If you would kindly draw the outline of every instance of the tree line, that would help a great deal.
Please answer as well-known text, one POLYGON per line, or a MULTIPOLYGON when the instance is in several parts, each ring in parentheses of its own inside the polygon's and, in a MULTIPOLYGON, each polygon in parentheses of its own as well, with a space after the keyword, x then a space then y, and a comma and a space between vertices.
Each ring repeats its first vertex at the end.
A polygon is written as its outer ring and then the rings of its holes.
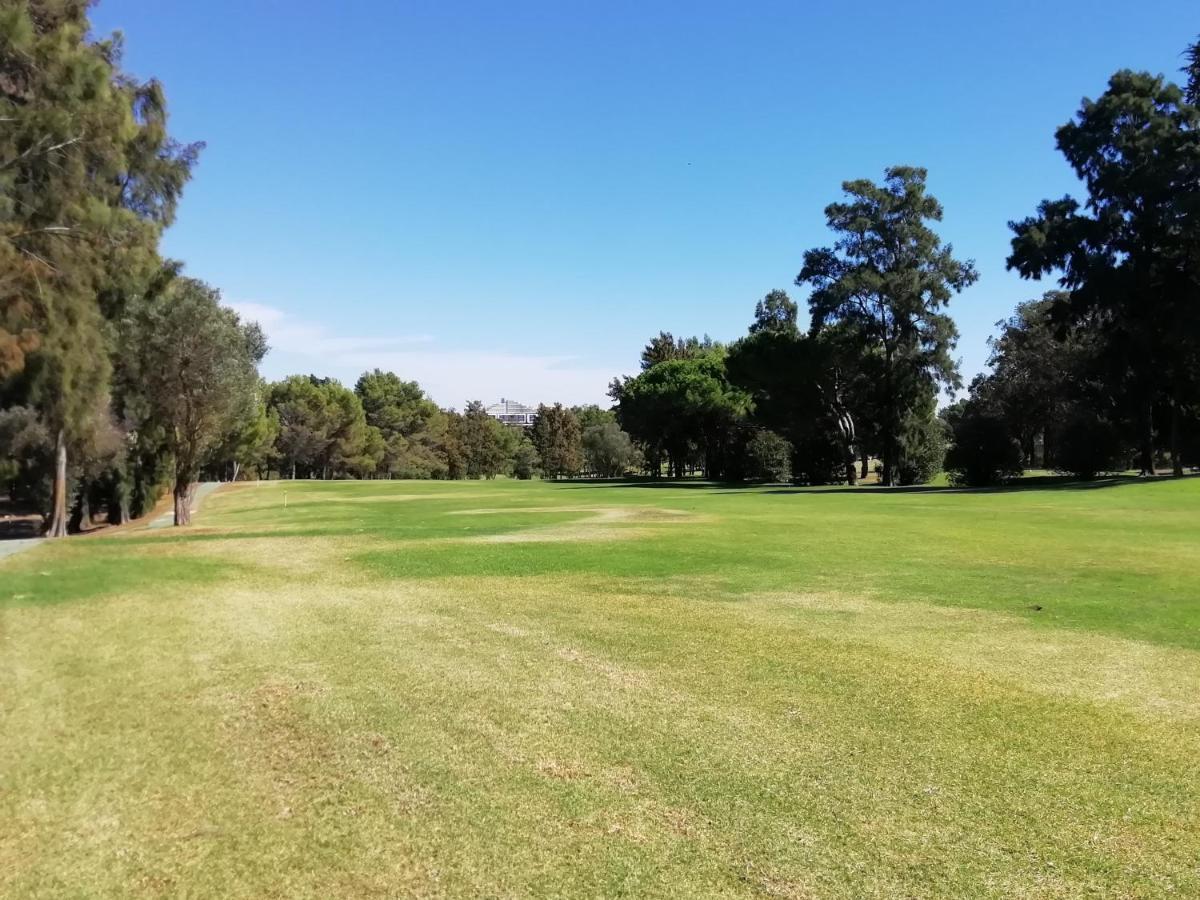
POLYGON ((507 476, 521 479, 589 475, 611 477, 631 471, 641 460, 628 436, 617 427, 614 412, 594 406, 540 405, 531 428, 505 425, 487 413, 482 401, 469 401, 461 412, 439 408, 416 383, 377 369, 363 374, 351 389, 332 379, 300 374, 261 387, 248 415, 214 447, 201 474, 214 479, 236 480, 243 472, 258 478, 305 478, 474 479, 507 476))
POLYGON ((1200 464, 1200 41, 1187 49, 1184 87, 1147 73, 1118 71, 1098 100, 1087 99, 1056 135, 1058 147, 1082 184, 1087 196, 1043 201, 1032 216, 1009 223, 1013 236, 1007 266, 1029 280, 1056 278, 1057 288, 1020 305, 991 341, 990 371, 972 381, 966 396, 938 411, 939 395, 963 388, 953 352, 959 335, 946 305, 979 277, 972 262, 959 260, 933 229, 943 210, 928 190, 924 168, 890 167, 880 183, 860 179, 843 184, 845 198, 824 210, 833 243, 806 251, 795 285, 807 289, 807 320, 801 328, 798 305, 782 290, 771 291, 758 304, 747 334, 729 345, 662 332, 645 346, 640 374, 615 380, 610 387, 619 422, 644 447, 649 474, 699 471, 711 478, 791 480, 808 484, 850 483, 867 476, 873 460, 883 485, 924 483, 944 468, 956 484, 995 485, 1034 467, 1086 477, 1132 468, 1152 475, 1165 464, 1177 475, 1200 464))
POLYGON ((170 490, 178 524, 187 524, 193 487, 201 477, 462 478, 705 474, 710 479, 853 483, 876 467, 884 485, 922 483, 944 468, 961 484, 993 484, 1037 466, 1087 476, 1132 467, 1151 474, 1166 462, 1177 475, 1200 460, 1200 42, 1189 48, 1184 86, 1144 73, 1120 71, 1057 132, 1057 143, 1087 196, 1043 201, 1030 216, 1014 221, 1009 267, 1028 280, 1055 278, 1055 288, 1019 306, 992 341, 989 368, 957 402, 938 410, 939 396, 963 388, 953 352, 959 336, 947 305, 979 276, 935 231, 943 212, 919 166, 890 167, 879 182, 855 179, 825 211, 831 242, 804 252, 795 284, 806 291, 806 312, 783 290, 759 300, 746 335, 730 343, 660 333, 643 348, 640 373, 611 383, 612 408, 543 406, 529 431, 505 427, 473 401, 460 412, 440 409, 415 383, 376 369, 351 387, 312 374, 264 383, 256 370, 268 349, 262 330, 221 304, 219 292, 161 255, 159 245, 204 146, 172 137, 163 87, 122 70, 122 37, 90 38, 86 0, 22 0, 0 7, 0 417, 0 476, 12 497, 42 512, 51 536, 142 515, 170 490))

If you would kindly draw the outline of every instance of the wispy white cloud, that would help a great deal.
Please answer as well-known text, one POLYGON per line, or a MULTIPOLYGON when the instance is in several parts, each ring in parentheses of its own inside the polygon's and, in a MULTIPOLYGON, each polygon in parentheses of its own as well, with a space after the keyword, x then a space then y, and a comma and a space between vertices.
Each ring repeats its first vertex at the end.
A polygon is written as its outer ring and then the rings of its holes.
POLYGON ((583 367, 575 356, 527 354, 496 350, 478 351, 461 348, 430 349, 436 343, 430 334, 347 336, 333 333, 326 325, 298 318, 278 308, 256 302, 238 301, 226 303, 244 319, 260 323, 272 348, 262 367, 264 376, 273 379, 296 373, 312 373, 334 377, 351 385, 362 372, 376 368, 393 371, 406 380, 417 380, 439 405, 461 407, 469 400, 480 399, 490 403, 504 396, 528 403, 606 403, 605 392, 609 381, 619 368, 583 367))

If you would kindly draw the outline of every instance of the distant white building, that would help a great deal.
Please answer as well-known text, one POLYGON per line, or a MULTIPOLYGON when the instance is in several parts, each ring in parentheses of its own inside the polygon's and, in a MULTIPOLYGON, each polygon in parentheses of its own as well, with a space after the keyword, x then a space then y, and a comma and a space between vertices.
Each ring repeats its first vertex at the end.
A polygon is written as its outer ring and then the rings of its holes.
POLYGON ((487 407, 486 413, 506 425, 524 427, 531 427, 537 414, 537 409, 512 400, 502 398, 500 402, 487 407))

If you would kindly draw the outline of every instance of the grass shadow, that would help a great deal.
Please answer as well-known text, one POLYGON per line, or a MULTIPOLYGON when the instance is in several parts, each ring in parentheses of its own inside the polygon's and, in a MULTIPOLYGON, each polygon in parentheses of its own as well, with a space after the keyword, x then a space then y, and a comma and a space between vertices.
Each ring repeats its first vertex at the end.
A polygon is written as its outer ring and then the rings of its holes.
POLYGON ((1089 491, 1138 484, 1170 483, 1200 478, 1200 474, 1191 474, 1180 477, 1161 475, 1147 477, 1132 475, 1112 475, 1084 481, 1069 475, 1043 475, 1024 477, 1002 485, 978 487, 946 485, 917 485, 888 487, 880 485, 824 485, 820 486, 708 481, 692 479, 681 480, 644 478, 622 479, 574 479, 548 482, 566 489, 586 487, 600 487, 707 490, 716 493, 737 493, 750 492, 777 495, 804 494, 866 494, 885 495, 908 494, 980 494, 1046 491, 1089 491))

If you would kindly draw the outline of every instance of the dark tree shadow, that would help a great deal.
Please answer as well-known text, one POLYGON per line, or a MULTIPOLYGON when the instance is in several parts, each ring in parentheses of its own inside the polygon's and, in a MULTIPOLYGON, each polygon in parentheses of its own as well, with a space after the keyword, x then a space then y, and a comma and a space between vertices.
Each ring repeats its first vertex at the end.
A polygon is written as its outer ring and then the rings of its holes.
POLYGON ((1180 478, 1164 475, 1145 477, 1130 475, 1112 475, 1089 480, 1082 480, 1067 476, 1032 476, 1015 480, 1005 485, 982 487, 963 487, 948 485, 922 485, 887 487, 876 485, 855 486, 843 485, 816 486, 751 483, 725 483, 690 479, 682 480, 644 478, 622 479, 573 479, 550 482, 564 489, 605 487, 612 488, 672 489, 702 490, 714 493, 759 493, 775 495, 806 494, 872 494, 881 496, 899 494, 976 494, 1048 491, 1089 491, 1138 484, 1162 484, 1198 478, 1200 474, 1190 474, 1180 478))

